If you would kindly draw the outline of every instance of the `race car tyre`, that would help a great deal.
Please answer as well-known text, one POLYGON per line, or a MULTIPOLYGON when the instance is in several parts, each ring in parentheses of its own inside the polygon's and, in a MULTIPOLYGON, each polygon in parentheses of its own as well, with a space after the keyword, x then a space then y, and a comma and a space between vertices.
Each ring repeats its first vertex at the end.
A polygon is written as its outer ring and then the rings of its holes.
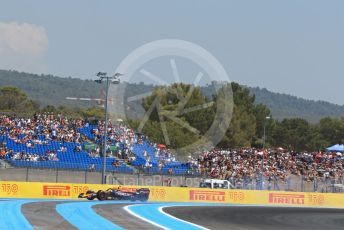
POLYGON ((97 192, 97 199, 100 200, 106 200, 106 193, 104 191, 100 190, 97 192))
POLYGON ((89 197, 87 197, 87 200, 94 200, 95 197, 93 196, 89 197))

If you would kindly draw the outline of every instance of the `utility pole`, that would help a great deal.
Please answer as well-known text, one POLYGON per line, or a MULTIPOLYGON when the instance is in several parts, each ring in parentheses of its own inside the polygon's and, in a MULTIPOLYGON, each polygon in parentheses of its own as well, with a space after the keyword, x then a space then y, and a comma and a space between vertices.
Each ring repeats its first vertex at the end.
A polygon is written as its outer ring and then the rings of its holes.
POLYGON ((112 76, 107 76, 107 73, 103 72, 100 72, 96 74, 99 78, 98 80, 94 80, 98 83, 102 83, 105 79, 106 83, 105 96, 105 123, 103 139, 103 146, 102 150, 103 158, 101 181, 102 184, 106 184, 106 177, 105 179, 106 171, 106 149, 107 141, 108 121, 108 93, 110 82, 114 83, 115 84, 119 84, 119 77, 123 75, 124 74, 116 73, 112 76))
POLYGON ((264 162, 265 158, 264 153, 265 155, 265 150, 266 134, 266 121, 270 119, 270 116, 266 116, 268 117, 265 117, 264 121, 263 132, 263 153, 262 157, 261 174, 261 190, 263 190, 264 182, 263 184, 264 177, 263 173, 264 169, 264 162))

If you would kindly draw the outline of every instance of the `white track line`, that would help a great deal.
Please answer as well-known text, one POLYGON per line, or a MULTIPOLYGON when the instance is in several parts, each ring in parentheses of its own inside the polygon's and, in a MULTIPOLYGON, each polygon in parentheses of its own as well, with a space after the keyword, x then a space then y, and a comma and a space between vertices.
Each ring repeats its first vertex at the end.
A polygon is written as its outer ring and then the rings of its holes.
MULTIPOLYGON (((158 211, 164 215, 165 215, 173 219, 189 224, 201 229, 206 230, 211 230, 209 229, 204 227, 190 222, 180 219, 169 214, 163 211, 163 208, 172 207, 186 207, 184 206, 178 206, 172 205, 174 206, 162 206, 158 208, 158 211)), ((191 206, 189 207, 194 207, 195 206, 191 206)), ((188 207, 190 206, 186 206, 188 207)), ((198 207, 197 205, 196 207, 198 207)))
POLYGON ((130 205, 123 207, 127 212, 136 217, 151 224, 163 229, 167 230, 171 230, 170 229, 158 224, 158 223, 152 221, 140 216, 141 215, 138 215, 130 210, 128 207, 131 206, 140 206, 138 205, 130 205))

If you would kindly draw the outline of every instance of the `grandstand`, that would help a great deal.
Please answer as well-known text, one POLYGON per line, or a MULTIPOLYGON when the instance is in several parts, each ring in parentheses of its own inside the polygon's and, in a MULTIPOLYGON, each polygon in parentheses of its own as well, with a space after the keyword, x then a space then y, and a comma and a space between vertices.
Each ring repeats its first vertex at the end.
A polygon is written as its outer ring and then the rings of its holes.
MULTIPOLYGON (((94 165, 96 170, 100 171, 102 167, 102 159, 99 157, 90 157, 87 152, 83 150, 76 152, 74 150, 78 145, 77 143, 69 142, 64 143, 57 141, 49 141, 45 144, 37 144, 34 148, 25 146, 27 144, 17 143, 5 136, 3 139, 5 141, 7 149, 19 153, 23 152, 30 155, 35 154, 42 158, 47 152, 57 152, 57 160, 40 160, 36 161, 13 159, 9 153, 4 158, 14 166, 19 167, 56 168, 63 169, 71 169, 86 170, 90 169, 90 165, 94 165), (60 146, 66 147, 67 151, 65 152, 60 151, 60 146)), ((112 163, 117 158, 113 157, 111 158, 107 158, 107 165, 106 169, 109 171, 118 172, 128 173, 132 173, 134 170, 125 163, 123 161, 120 166, 113 166, 112 163)))
MULTIPOLYGON (((75 128, 74 134, 80 134, 83 138, 79 138, 83 141, 66 141, 60 138, 53 137, 57 133, 50 130, 48 136, 44 130, 51 127, 46 127, 45 122, 40 121, 35 124, 39 128, 32 128, 32 125, 28 125, 24 128, 25 132, 17 132, 18 129, 23 130, 22 123, 15 117, 13 121, 8 122, 9 117, 2 116, 0 129, 1 131, 0 140, 2 144, 6 149, 6 154, 3 158, 14 167, 44 168, 102 171, 103 159, 101 155, 93 156, 89 153, 96 148, 101 148, 103 138, 101 134, 96 135, 94 130, 101 130, 101 124, 97 125, 91 125, 87 122, 83 122, 82 126, 75 128)), ((108 172, 125 173, 133 173, 139 171, 152 174, 177 174, 181 175, 187 173, 189 169, 189 164, 185 164, 177 161, 172 161, 164 156, 156 156, 157 148, 146 139, 136 134, 128 143, 128 139, 120 141, 113 139, 108 136, 107 141, 108 147, 107 151, 111 152, 118 151, 124 151, 129 148, 134 160, 129 162, 128 159, 123 159, 111 154, 106 158, 106 169, 108 172), (159 162, 164 162, 164 165, 159 164, 159 162)), ((118 129, 114 125, 113 131, 118 134, 122 134, 122 130, 118 129)), ((66 127, 59 123, 61 130, 66 127)), ((59 132, 58 127, 55 131, 59 132)))

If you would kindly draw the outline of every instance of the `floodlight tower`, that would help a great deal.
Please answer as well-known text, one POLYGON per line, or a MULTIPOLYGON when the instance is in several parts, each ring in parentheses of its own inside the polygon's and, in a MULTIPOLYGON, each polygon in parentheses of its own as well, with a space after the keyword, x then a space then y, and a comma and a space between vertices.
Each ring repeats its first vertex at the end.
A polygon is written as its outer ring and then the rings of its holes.
POLYGON ((261 189, 263 190, 264 183, 263 181, 264 177, 263 173, 264 175, 264 160, 265 156, 264 155, 265 151, 266 137, 266 121, 270 119, 271 118, 270 116, 266 116, 264 120, 263 133, 263 153, 262 158, 261 175, 261 189))
POLYGON ((99 72, 96 74, 99 79, 98 79, 94 81, 100 84, 105 80, 106 85, 105 104, 105 123, 103 139, 103 147, 102 151, 103 157, 103 162, 102 169, 101 182, 102 184, 106 184, 106 177, 105 179, 106 171, 106 149, 107 141, 108 121, 108 93, 110 82, 113 84, 120 84, 120 79, 118 78, 124 74, 116 73, 112 76, 108 76, 107 73, 103 72, 99 72))

